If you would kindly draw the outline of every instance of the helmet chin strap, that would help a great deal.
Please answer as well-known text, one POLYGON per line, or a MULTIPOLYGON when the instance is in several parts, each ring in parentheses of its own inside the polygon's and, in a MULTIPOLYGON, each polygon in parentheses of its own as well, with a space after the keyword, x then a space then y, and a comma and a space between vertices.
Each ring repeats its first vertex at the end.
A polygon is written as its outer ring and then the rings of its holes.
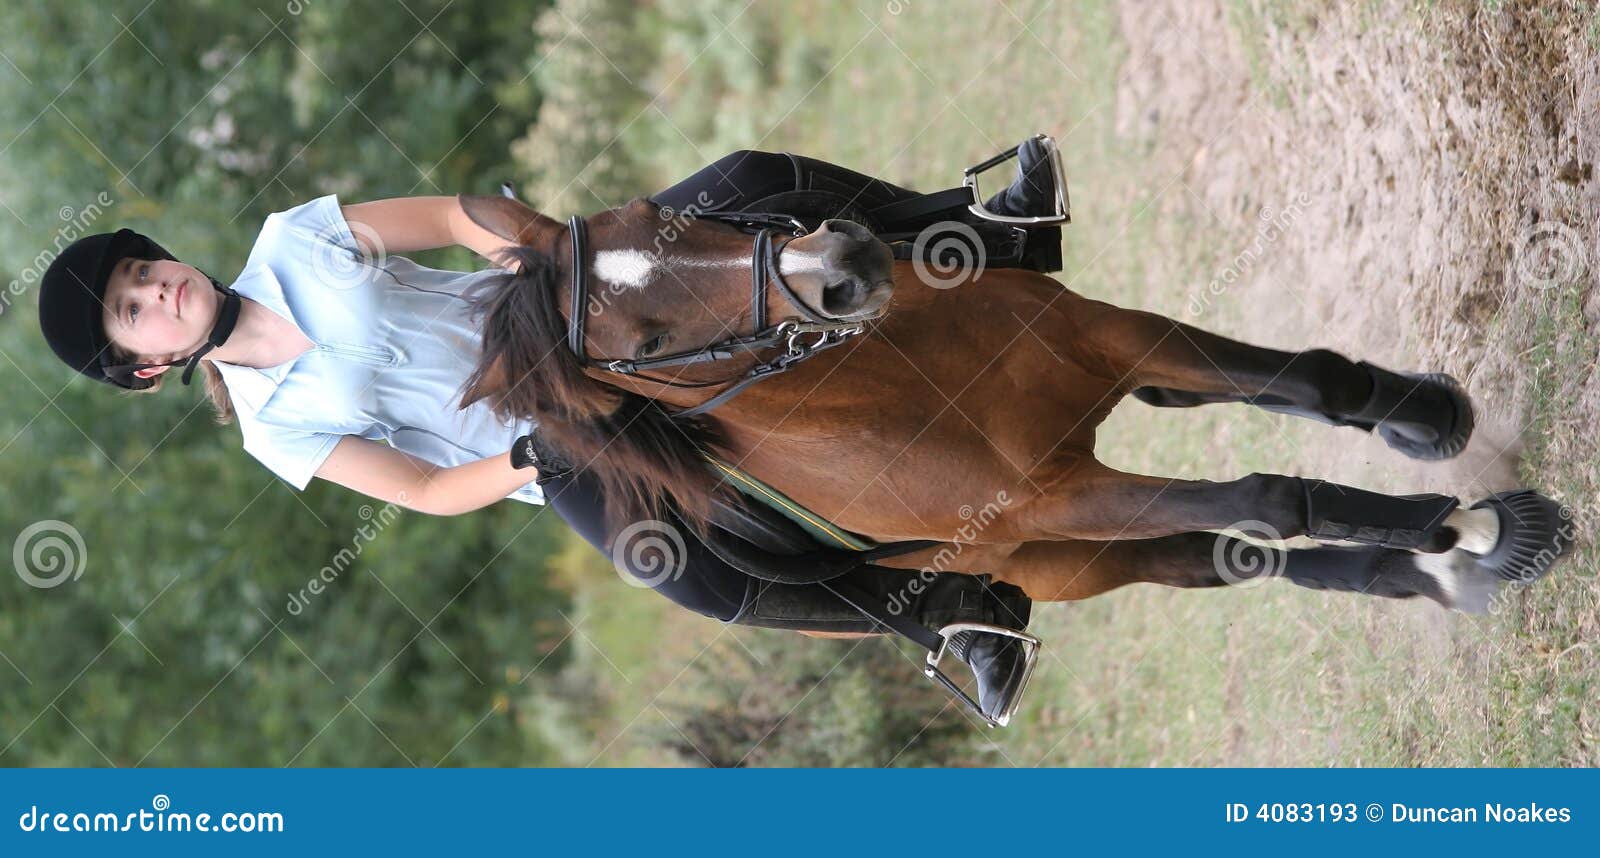
POLYGON ((242 307, 242 298, 233 290, 207 275, 214 287, 222 296, 223 302, 216 321, 209 334, 206 343, 189 356, 180 380, 185 385, 189 385, 195 370, 202 357, 224 343, 234 330, 242 307))
POLYGON ((189 356, 170 362, 137 364, 107 367, 108 374, 125 378, 127 383, 122 386, 140 390, 151 385, 150 379, 142 379, 132 374, 139 369, 183 365, 184 370, 180 381, 185 385, 189 385, 200 360, 214 349, 224 344, 235 328, 242 306, 242 298, 237 292, 207 275, 214 288, 221 294, 223 303, 217 318, 207 338, 207 342, 189 356))

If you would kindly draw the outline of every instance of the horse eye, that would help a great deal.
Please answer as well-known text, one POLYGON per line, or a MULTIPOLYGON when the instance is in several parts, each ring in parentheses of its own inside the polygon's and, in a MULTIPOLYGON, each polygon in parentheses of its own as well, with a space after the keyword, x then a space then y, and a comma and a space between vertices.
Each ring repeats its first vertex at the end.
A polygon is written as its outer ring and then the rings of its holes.
POLYGON ((665 346, 668 338, 667 334, 660 334, 643 343, 637 350, 636 356, 642 358, 649 357, 660 353, 665 346))

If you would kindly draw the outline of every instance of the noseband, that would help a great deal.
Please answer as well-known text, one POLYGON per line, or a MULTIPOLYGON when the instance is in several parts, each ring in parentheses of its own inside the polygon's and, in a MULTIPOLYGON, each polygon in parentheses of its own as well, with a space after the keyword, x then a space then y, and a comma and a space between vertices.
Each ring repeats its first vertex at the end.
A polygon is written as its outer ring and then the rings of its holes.
POLYGON ((733 336, 696 349, 641 359, 593 358, 586 353, 585 325, 589 290, 587 225, 583 217, 573 216, 568 221, 572 255, 571 298, 567 346, 584 367, 597 367, 670 387, 695 388, 730 385, 704 403, 675 413, 679 417, 698 416, 719 406, 757 381, 784 372, 816 353, 841 344, 865 331, 863 323, 832 320, 809 307, 786 282, 777 264, 784 246, 807 231, 799 221, 789 216, 760 213, 698 214, 697 219, 720 221, 753 234, 751 310, 754 330, 750 335, 733 336), (780 346, 784 350, 772 358, 759 361, 740 377, 709 382, 685 382, 641 374, 650 370, 725 360, 780 346), (769 326, 766 292, 770 281, 805 320, 787 320, 769 326), (805 342, 806 335, 816 335, 810 342, 805 342))

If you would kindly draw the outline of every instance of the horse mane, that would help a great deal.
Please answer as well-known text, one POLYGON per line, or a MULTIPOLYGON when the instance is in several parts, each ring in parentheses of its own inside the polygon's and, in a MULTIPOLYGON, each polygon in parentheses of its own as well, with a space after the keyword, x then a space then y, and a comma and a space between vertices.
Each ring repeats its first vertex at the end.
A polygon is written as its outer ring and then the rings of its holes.
POLYGON ((559 303, 559 267, 551 256, 528 247, 509 247, 501 253, 503 263, 520 265, 520 272, 489 280, 469 299, 481 329, 481 352, 460 402, 462 408, 486 399, 500 420, 536 420, 541 440, 568 459, 574 469, 592 471, 600 480, 607 506, 606 525, 613 536, 629 523, 647 520, 669 521, 673 510, 694 530, 704 536, 716 495, 727 489, 700 452, 724 448, 718 433, 708 419, 677 419, 647 397, 619 389, 589 375, 567 345, 568 325, 559 303))

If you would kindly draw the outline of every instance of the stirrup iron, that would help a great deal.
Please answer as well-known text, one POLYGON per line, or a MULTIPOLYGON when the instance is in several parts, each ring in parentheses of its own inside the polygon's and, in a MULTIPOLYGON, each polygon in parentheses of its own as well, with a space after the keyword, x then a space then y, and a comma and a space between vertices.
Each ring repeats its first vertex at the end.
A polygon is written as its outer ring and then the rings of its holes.
POLYGON ((938 631, 941 641, 939 649, 929 652, 923 671, 925 675, 944 688, 970 711, 975 714, 991 727, 1006 726, 1019 708, 1023 694, 1036 665, 1040 642, 1039 638, 1026 632, 988 623, 956 622, 945 626, 938 631), (954 636, 967 631, 987 633, 1020 640, 1023 648, 1023 673, 1009 699, 1005 701, 998 714, 992 717, 982 711, 980 704, 941 669, 940 664, 954 636))
POLYGON ((1018 156, 1021 148, 1020 144, 966 169, 963 174, 963 184, 972 193, 972 200, 968 207, 971 213, 986 220, 1007 224, 1026 226, 1046 226, 1070 223, 1071 217, 1066 175, 1058 146, 1052 137, 1040 133, 1033 138, 1041 141, 1046 151, 1046 160, 1049 164, 1054 190, 1055 211, 1049 216, 1020 216, 1002 215, 989 211, 984 205, 985 198, 979 187, 978 176, 1018 156))

